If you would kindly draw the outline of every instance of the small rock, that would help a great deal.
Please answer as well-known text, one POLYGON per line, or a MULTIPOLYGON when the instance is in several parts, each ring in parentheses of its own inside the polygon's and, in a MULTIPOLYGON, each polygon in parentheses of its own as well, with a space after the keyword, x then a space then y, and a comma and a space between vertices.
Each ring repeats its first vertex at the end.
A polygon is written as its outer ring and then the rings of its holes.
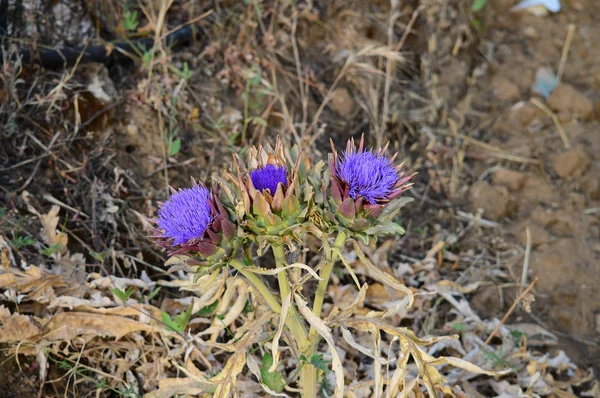
POLYGON ((525 177, 523 173, 516 171, 505 169, 499 169, 494 172, 492 176, 492 181, 494 185, 504 186, 514 191, 522 188, 525 177))
POLYGON ((599 69, 595 72, 594 77, 594 82, 593 80, 594 85, 596 88, 600 88, 600 69, 599 69))
POLYGON ((585 207, 586 203, 586 198, 584 194, 574 192, 570 192, 565 202, 564 201, 564 206, 566 211, 577 211, 581 210, 585 207))
POLYGON ((332 98, 330 104, 331 108, 337 113, 341 116, 350 117, 355 113, 355 102, 348 90, 343 88, 340 88, 335 90, 332 94, 332 98))
POLYGON ((566 84, 559 84, 554 90, 547 100, 552 109, 560 113, 568 113, 574 117, 580 117, 584 119, 589 119, 593 116, 594 110, 594 106, 593 102, 570 85, 566 84))
POLYGON ((574 178, 578 177, 584 173, 590 165, 590 159, 582 147, 579 146, 562 153, 556 157, 552 163, 554 169, 558 176, 562 178, 574 178))
POLYGON ((558 195, 554 188, 543 179, 535 176, 527 176, 522 189, 517 198, 519 201, 519 211, 526 211, 531 210, 540 204, 550 205, 551 204, 558 200, 558 195))
POLYGON ((474 209, 482 208, 484 212, 483 217, 491 220, 498 221, 508 216, 511 211, 510 200, 510 196, 507 188, 503 186, 491 186, 486 182, 480 182, 475 184, 471 187, 469 196, 471 205, 474 209))
POLYGON ((139 129, 137 125, 133 124, 128 124, 126 128, 127 134, 130 136, 134 137, 138 135, 139 131, 139 129))
POLYGON ((492 80, 492 86, 494 90, 494 94, 502 101, 514 101, 519 99, 520 95, 519 88, 512 82, 508 79, 504 77, 500 76, 495 76, 492 80))
POLYGON ((591 172, 580 180, 580 185, 581 189, 590 200, 598 200, 600 197, 600 179, 595 174, 591 172))

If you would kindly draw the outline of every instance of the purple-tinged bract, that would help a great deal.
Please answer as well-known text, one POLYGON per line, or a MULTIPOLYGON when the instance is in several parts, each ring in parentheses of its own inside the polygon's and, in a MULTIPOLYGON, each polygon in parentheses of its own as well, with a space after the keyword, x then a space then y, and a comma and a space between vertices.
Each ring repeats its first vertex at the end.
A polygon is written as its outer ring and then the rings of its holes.
POLYGON ((253 170, 250 174, 250 178, 255 189, 262 192, 268 189, 271 195, 275 195, 279 183, 282 183, 285 188, 287 185, 287 171, 285 167, 272 164, 268 164, 261 168, 253 170))
POLYGON ((161 207, 158 214, 157 224, 165 232, 161 235, 167 239, 172 239, 172 246, 180 245, 194 239, 202 238, 213 218, 211 210, 211 194, 208 189, 199 185, 189 188, 183 189, 173 194, 161 207))
POLYGON ((371 204, 375 204, 389 197, 393 192, 399 177, 398 173, 390 158, 381 153, 377 154, 366 150, 362 150, 357 152, 351 151, 347 152, 343 152, 336 169, 336 176, 345 183, 349 189, 348 194, 355 200, 361 197, 371 204))

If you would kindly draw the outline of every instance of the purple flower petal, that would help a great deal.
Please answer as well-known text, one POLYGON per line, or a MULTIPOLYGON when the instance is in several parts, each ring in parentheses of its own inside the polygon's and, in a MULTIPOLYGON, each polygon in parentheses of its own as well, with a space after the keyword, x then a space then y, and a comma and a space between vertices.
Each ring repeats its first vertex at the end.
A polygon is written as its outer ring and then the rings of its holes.
POLYGON ((187 242, 193 239, 201 238, 207 229, 212 219, 211 209, 210 205, 211 197, 210 191, 206 188, 201 186, 196 186, 184 189, 174 193, 160 209, 158 215, 157 224, 164 232, 163 236, 168 239, 173 239, 173 246, 187 242))
POLYGON ((253 184, 254 188, 260 191, 269 190, 272 196, 275 194, 278 185, 281 181, 284 187, 287 186, 287 175, 286 168, 282 166, 278 166, 271 164, 267 164, 265 167, 254 170, 250 173, 250 177, 253 184))
POLYGON ((378 155, 370 151, 363 151, 356 152, 343 152, 340 160, 336 168, 337 177, 348 185, 349 189, 349 195, 355 200, 360 196, 370 203, 374 204, 386 199, 394 191, 394 186, 398 180, 398 174, 390 159, 384 155, 378 155))

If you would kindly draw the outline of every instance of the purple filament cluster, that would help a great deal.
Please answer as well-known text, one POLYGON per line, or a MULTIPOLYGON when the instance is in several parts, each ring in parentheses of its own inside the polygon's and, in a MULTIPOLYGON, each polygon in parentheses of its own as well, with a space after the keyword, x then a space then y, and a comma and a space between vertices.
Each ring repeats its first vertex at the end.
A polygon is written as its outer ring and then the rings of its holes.
POLYGON ((164 238, 173 239, 173 246, 187 242, 193 239, 201 238, 212 220, 211 207, 210 208, 211 194, 207 188, 199 186, 183 189, 173 194, 162 206, 159 211, 157 225, 164 230, 164 238))
POLYGON ((357 152, 344 152, 336 168, 337 177, 348 185, 349 189, 349 195, 355 200, 360 196, 370 203, 374 204, 386 199, 393 191, 395 185, 398 180, 398 174, 390 159, 384 155, 378 155, 370 151, 361 151, 357 152))
POLYGON ((262 168, 256 169, 249 174, 254 188, 262 192, 268 189, 273 196, 277 190, 278 183, 282 183, 285 188, 287 185, 287 172, 285 167, 268 164, 262 168))

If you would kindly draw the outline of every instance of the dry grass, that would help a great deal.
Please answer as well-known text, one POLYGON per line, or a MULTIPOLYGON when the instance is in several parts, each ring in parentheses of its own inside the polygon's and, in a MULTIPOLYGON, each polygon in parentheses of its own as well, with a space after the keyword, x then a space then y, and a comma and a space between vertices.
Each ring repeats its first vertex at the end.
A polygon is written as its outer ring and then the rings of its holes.
MULTIPOLYGON (((88 13, 76 9, 81 20, 102 28, 109 39, 146 35, 155 38, 154 46, 131 55, 129 63, 101 67, 78 64, 65 71, 46 71, 14 61, 3 62, 0 77, 0 125, 3 131, 0 152, 1 223, 0 340, 22 378, 34 384, 40 396, 132 396, 162 397, 232 392, 232 385, 243 396, 265 396, 260 367, 278 331, 277 319, 270 318, 260 296, 242 279, 222 270, 197 281, 182 269, 165 271, 165 255, 150 242, 147 218, 156 215, 156 202, 167 198, 169 186, 184 186, 193 178, 209 182, 235 154, 243 154, 247 146, 281 135, 287 144, 300 143, 304 152, 323 159, 332 140, 338 144, 365 131, 370 146, 387 142, 419 174, 413 194, 417 199, 402 220, 408 232, 404 238, 362 248, 368 261, 401 281, 415 293, 415 306, 408 312, 402 309, 402 295, 384 286, 359 258, 355 247, 343 253, 359 281, 371 287, 361 294, 348 274, 338 273, 324 312, 353 306, 365 318, 371 310, 388 312, 388 324, 413 330, 415 337, 393 335, 381 325, 354 333, 355 342, 336 331, 348 396, 394 396, 389 386, 404 378, 403 392, 424 397, 427 384, 415 377, 423 363, 433 363, 448 383, 446 392, 462 396, 549 394, 565 397, 599 393, 593 375, 552 350, 558 338, 534 323, 514 324, 513 311, 524 315, 510 270, 525 254, 492 233, 499 224, 457 209, 451 201, 465 195, 474 178, 474 159, 538 165, 538 159, 511 153, 470 132, 485 129, 470 102, 470 85, 457 88, 439 80, 442 69, 478 39, 470 25, 467 1, 359 2, 330 1, 325 4, 250 1, 245 3, 149 1, 128 4, 138 11, 139 27, 129 32, 124 26, 125 10, 120 2, 87 1, 88 13), (493 282, 514 305, 503 319, 482 319, 470 305, 471 294, 493 282), (465 374, 429 356, 455 356, 492 371, 508 370, 510 375, 500 379, 465 374), (199 29, 200 38, 175 52, 163 41, 168 32, 190 22, 199 29), (396 355, 410 344, 417 360, 402 364, 396 355), (467 90, 459 104, 448 90, 467 90), (450 334, 460 334, 460 340, 436 338, 450 334), (340 88, 349 95, 340 106, 340 88)), ((284 331, 278 367, 290 396, 296 396, 297 361, 284 331)), ((72 39, 66 30, 53 33, 54 44, 38 39, 44 46, 76 40, 85 45, 93 35, 72 39)), ((327 324, 351 328, 356 326, 339 314, 327 324)), ((305 252, 301 261, 312 266, 313 251, 305 252)), ((332 351, 323 343, 324 360, 332 361, 332 351)), ((17 38, 7 43, 35 44, 17 38)), ((334 385, 333 373, 323 379, 334 385)))

